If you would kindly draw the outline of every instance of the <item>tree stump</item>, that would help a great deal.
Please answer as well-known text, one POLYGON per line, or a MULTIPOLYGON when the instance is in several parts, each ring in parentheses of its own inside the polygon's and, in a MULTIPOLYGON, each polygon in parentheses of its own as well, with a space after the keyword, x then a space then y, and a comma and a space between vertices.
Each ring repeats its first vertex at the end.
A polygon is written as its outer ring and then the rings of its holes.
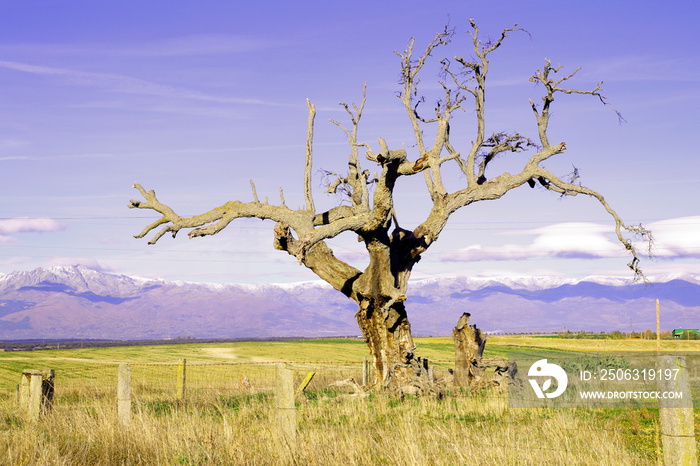
POLYGON ((453 330, 453 337, 455 344, 455 359, 454 382, 455 386, 460 387, 468 387, 472 385, 482 377, 484 370, 481 366, 480 363, 486 342, 486 337, 481 330, 474 325, 469 325, 470 319, 470 313, 464 313, 458 321, 457 325, 453 330))

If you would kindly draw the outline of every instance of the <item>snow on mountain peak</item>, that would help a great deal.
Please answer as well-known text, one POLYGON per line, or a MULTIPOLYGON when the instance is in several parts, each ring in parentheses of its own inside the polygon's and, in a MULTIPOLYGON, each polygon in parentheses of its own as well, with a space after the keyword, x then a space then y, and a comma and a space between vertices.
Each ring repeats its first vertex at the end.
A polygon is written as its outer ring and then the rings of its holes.
MULTIPOLYGON (((330 289, 329 285, 321 281, 308 281, 289 283, 241 284, 227 283, 197 283, 182 281, 172 281, 156 278, 147 278, 107 273, 82 265, 58 265, 49 267, 40 267, 34 270, 0 274, 0 288, 18 288, 24 286, 32 286, 42 282, 59 282, 79 291, 89 291, 108 294, 133 292, 142 288, 157 285, 168 285, 180 287, 194 286, 220 292, 233 289, 255 294, 276 291, 280 292, 297 293, 318 289, 330 289)), ((500 286, 534 291, 554 288, 564 285, 574 285, 581 282, 590 282, 610 286, 622 286, 634 284, 632 277, 617 277, 593 275, 582 278, 567 278, 555 276, 533 276, 527 275, 511 276, 478 276, 474 277, 458 276, 412 280, 410 288, 420 291, 437 287, 458 288, 464 290, 479 290, 489 287, 500 286)), ((682 280, 695 284, 700 284, 700 274, 677 272, 648 277, 651 283, 666 283, 673 280, 682 280)))
MULTIPOLYGON (((323 282, 315 281, 281 284, 214 284, 166 281, 106 273, 83 266, 56 266, 0 276, 0 338, 17 339, 47 335, 56 338, 156 338, 189 335, 200 337, 317 336, 333 332, 343 336, 357 331, 353 316, 356 311, 355 304, 323 282)), ((629 277, 590 276, 581 279, 541 276, 466 277, 460 276, 412 280, 408 295, 411 319, 418 334, 449 332, 459 315, 467 310, 475 316, 475 323, 488 330, 522 331, 533 328, 550 331, 558 330, 565 321, 567 328, 616 330, 629 323, 632 316, 640 330, 654 324, 648 318, 649 299, 659 299, 675 303, 667 309, 669 322, 690 326, 698 308, 700 287, 700 275, 675 273, 649 278, 660 285, 653 287, 636 286, 629 277), (689 283, 661 284, 683 279, 689 283), (554 293, 549 290, 570 284, 554 293), (586 286, 586 282, 597 283, 602 286, 586 286)))
POLYGON ((104 273, 81 265, 69 266, 61 266, 42 267, 29 271, 14 272, 3 276, 0 280, 0 289, 16 289, 33 286, 43 283, 58 283, 69 287, 77 292, 90 292, 108 295, 126 293, 130 293, 142 287, 144 283, 127 276, 104 273))

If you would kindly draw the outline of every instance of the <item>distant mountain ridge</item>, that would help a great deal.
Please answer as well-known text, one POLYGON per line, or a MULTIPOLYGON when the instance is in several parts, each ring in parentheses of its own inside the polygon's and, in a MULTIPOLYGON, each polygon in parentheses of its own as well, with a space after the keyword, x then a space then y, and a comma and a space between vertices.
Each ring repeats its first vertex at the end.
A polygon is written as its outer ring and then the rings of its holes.
MULTIPOLYGON (((58 338, 151 339, 184 337, 225 338, 353 335, 360 333, 354 318, 355 304, 322 282, 253 285, 171 282, 104 273, 81 266, 42 268, 0 276, 0 339, 58 338)), ((662 301, 662 328, 700 328, 700 275, 676 274, 652 279, 651 286, 611 277, 588 277, 582 280, 561 279, 550 277, 456 277, 415 281, 410 285, 407 306, 415 335, 448 335, 462 312, 470 312, 475 323, 485 331, 502 332, 581 330, 628 331, 655 327, 655 298, 662 301)))

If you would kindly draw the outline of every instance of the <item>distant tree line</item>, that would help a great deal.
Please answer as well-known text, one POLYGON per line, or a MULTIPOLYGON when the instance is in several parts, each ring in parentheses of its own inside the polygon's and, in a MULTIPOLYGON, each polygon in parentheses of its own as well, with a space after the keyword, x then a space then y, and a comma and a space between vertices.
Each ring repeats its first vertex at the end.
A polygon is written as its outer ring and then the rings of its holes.
MULTIPOLYGON (((311 340, 317 338, 305 337, 286 337, 252 338, 214 339, 200 339, 192 337, 177 337, 177 338, 153 340, 124 340, 74 339, 58 340, 54 339, 12 340, 0 341, 0 349, 6 352, 19 351, 27 351, 106 347, 137 346, 169 345, 178 344, 211 343, 228 343, 258 341, 278 341, 311 340)), ((353 336, 336 336, 331 338, 356 338, 353 336)))
MULTIPOLYGON (((656 339, 656 332, 648 329, 640 332, 633 331, 631 332, 622 332, 618 330, 611 332, 601 332, 597 333, 581 331, 577 332, 567 331, 558 333, 557 336, 564 339, 610 339, 614 340, 635 339, 651 340, 656 339)), ((672 333, 669 331, 665 331, 660 334, 660 339, 673 339, 672 333)), ((699 339, 697 334, 691 335, 687 338, 684 333, 683 339, 695 339, 699 339)))

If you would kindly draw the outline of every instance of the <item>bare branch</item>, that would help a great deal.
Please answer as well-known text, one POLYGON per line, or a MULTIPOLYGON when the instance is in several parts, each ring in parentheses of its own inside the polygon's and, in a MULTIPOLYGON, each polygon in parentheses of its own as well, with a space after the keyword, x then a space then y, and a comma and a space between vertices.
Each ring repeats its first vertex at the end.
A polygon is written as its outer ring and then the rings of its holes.
POLYGON ((523 31, 529 34, 526 30, 518 27, 517 22, 512 28, 507 28, 502 30, 499 38, 495 40, 488 40, 483 46, 479 38, 479 30, 474 20, 469 18, 469 22, 472 29, 470 34, 476 47, 477 53, 480 57, 484 57, 498 48, 508 35, 509 32, 523 31))
POLYGON ((413 59, 413 50, 415 39, 411 38, 406 50, 403 53, 395 52, 401 59, 401 78, 402 90, 399 94, 413 128, 414 135, 418 149, 421 154, 425 154, 426 150, 421 129, 419 123, 421 120, 417 112, 417 107, 421 101, 420 97, 414 105, 413 101, 418 95, 417 87, 420 81, 419 74, 426 61, 437 46, 448 44, 454 34, 454 30, 450 30, 447 26, 443 31, 437 34, 427 47, 423 54, 417 59, 413 59))
POLYGON ((249 179, 249 183, 250 183, 254 200, 255 203, 259 203, 259 201, 255 185, 253 180, 251 179, 249 179))
POLYGON ((326 225, 341 219, 353 216, 357 214, 356 209, 352 207, 348 206, 337 206, 324 213, 318 214, 314 216, 313 223, 314 226, 326 225))
POLYGON ((455 85, 460 89, 469 92, 474 97, 476 97, 476 90, 467 84, 474 79, 473 74, 477 65, 474 63, 467 62, 462 58, 455 58, 456 61, 462 65, 464 69, 458 74, 461 76, 466 76, 466 79, 462 80, 459 79, 457 74, 454 73, 450 67, 451 63, 448 59, 444 59, 440 62, 443 66, 442 73, 451 77, 455 85))
POLYGON ((548 139, 547 132, 550 115, 550 107, 555 98, 555 93, 588 95, 592 95, 598 98, 600 102, 609 107, 614 111, 621 123, 625 120, 622 116, 607 100, 603 93, 602 82, 599 82, 592 90, 583 90, 560 87, 561 84, 569 80, 575 76, 581 68, 578 68, 571 73, 557 80, 553 79, 550 74, 556 74, 561 70, 562 66, 553 67, 550 59, 545 59, 545 64, 543 68, 530 77, 530 81, 544 86, 546 93, 542 98, 544 103, 540 111, 532 100, 529 101, 537 121, 539 137, 543 147, 548 147, 550 143, 548 139))
POLYGON ((286 207, 286 206, 283 189, 281 186, 279 191, 280 197, 280 205, 284 207, 286 207))
MULTIPOLYGON (((450 68, 451 62, 446 59, 442 60, 443 73, 450 76, 457 87, 470 93, 474 99, 474 108, 477 121, 476 134, 465 162, 453 153, 451 159, 455 159, 467 178, 467 184, 471 186, 483 183, 485 164, 479 167, 480 174, 475 174, 475 167, 485 139, 485 99, 486 79, 489 69, 489 60, 488 55, 498 49, 511 32, 521 31, 528 32, 516 25, 510 28, 503 29, 500 35, 496 40, 492 40, 482 43, 479 36, 479 29, 474 20, 470 19, 469 22, 472 30, 468 33, 472 36, 472 52, 478 57, 472 61, 461 57, 455 57, 454 60, 462 69, 457 73, 450 68)), ((489 157, 486 163, 494 157, 489 157)), ((461 99, 456 103, 461 104, 461 99)))
MULTIPOLYGON (((339 122, 335 120, 329 120, 334 124, 340 128, 345 134, 348 139, 350 147, 350 153, 348 163, 348 175, 345 177, 335 174, 332 175, 338 178, 329 188, 326 192, 336 192, 339 187, 344 186, 344 191, 351 200, 352 204, 358 206, 362 205, 365 210, 369 210, 369 197, 368 184, 370 184, 368 177, 368 172, 362 171, 358 152, 361 145, 369 148, 368 144, 358 143, 358 134, 359 124, 366 101, 366 82, 362 88, 362 99, 360 105, 352 104, 352 111, 346 103, 340 102, 339 105, 341 105, 349 116, 352 124, 352 129, 348 129, 339 122)), ((332 172, 326 172, 327 175, 332 172)))
POLYGON ((306 209, 312 212, 315 212, 315 208, 312 193, 312 184, 311 180, 312 176, 312 147, 313 137, 314 121, 316 112, 315 105, 314 106, 308 98, 307 100, 307 107, 309 112, 307 133, 306 148, 305 177, 304 175, 304 188, 306 204, 306 209))
POLYGON ((182 229, 192 229, 189 233, 189 238, 217 234, 237 218, 251 217, 276 221, 274 246, 291 254, 320 277, 351 298, 356 299, 354 292, 347 282, 354 279, 361 272, 336 258, 322 240, 333 237, 342 232, 343 228, 360 227, 366 222, 362 219, 353 220, 351 213, 342 209, 333 209, 328 213, 312 217, 308 211, 293 211, 283 206, 272 206, 256 202, 246 203, 231 201, 204 214, 188 217, 180 217, 169 207, 161 203, 156 197, 154 191, 146 191, 140 184, 135 183, 134 188, 138 189, 147 202, 131 200, 128 207, 153 210, 161 214, 162 218, 148 226, 136 237, 140 239, 159 226, 166 225, 154 235, 148 244, 155 244, 166 232, 174 235, 182 229), (305 235, 305 239, 301 241, 294 238, 291 228, 301 235, 305 235), (313 225, 325 225, 314 231, 313 225))
POLYGON ((528 150, 528 148, 534 146, 534 143, 528 139, 516 133, 512 135, 504 133, 495 133, 482 143, 482 147, 487 148, 492 148, 487 152, 477 157, 481 159, 479 165, 479 169, 478 173, 477 184, 481 185, 486 181, 485 172, 488 163, 500 154, 506 152, 520 152, 528 150))
POLYGON ((588 188, 562 180, 554 175, 546 169, 541 168, 536 171, 539 178, 547 181, 547 183, 542 183, 545 188, 567 196, 574 196, 581 194, 595 198, 613 218, 615 223, 615 232, 618 239, 633 258, 627 266, 634 272, 636 278, 646 281, 646 278, 642 270, 639 266, 640 260, 638 253, 631 239, 623 237, 622 229, 641 238, 648 243, 648 256, 652 255, 653 238, 652 233, 641 225, 626 225, 621 218, 600 193, 588 188))
POLYGON ((159 226, 166 225, 148 242, 153 245, 166 233, 170 233, 174 236, 182 229, 192 229, 188 234, 190 238, 216 234, 228 225, 233 219, 245 217, 253 217, 285 222, 302 231, 310 228, 313 216, 307 214, 303 215, 299 212, 290 210, 284 206, 272 206, 258 202, 244 203, 237 201, 231 201, 206 213, 189 217, 182 217, 178 215, 169 207, 163 204, 157 199, 154 191, 146 191, 140 184, 135 182, 134 186, 147 201, 130 200, 129 208, 150 209, 162 214, 162 218, 148 226, 136 237, 140 239, 159 226), (308 227, 304 224, 308 221, 308 227))

